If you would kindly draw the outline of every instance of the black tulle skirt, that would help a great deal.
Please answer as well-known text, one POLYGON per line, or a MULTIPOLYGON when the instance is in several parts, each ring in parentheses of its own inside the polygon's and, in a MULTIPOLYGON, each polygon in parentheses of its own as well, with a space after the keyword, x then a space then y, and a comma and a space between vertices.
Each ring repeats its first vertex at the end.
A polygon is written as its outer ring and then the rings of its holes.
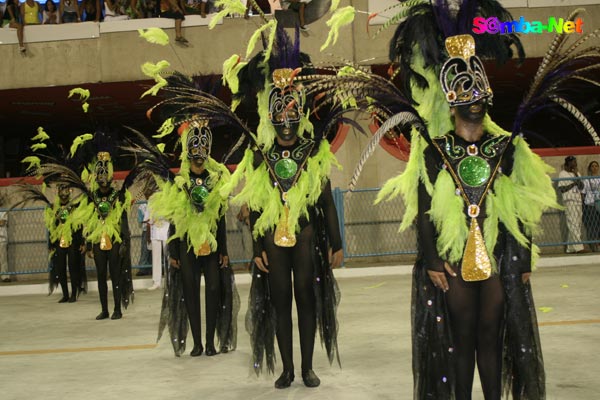
MULTIPOLYGON (((522 284, 521 273, 517 264, 511 261, 517 253, 519 248, 513 236, 507 234, 504 249, 499 258, 499 271, 505 295, 502 372, 503 392, 505 396, 520 400, 545 400, 545 375, 535 308, 530 283, 522 284)), ((412 301, 411 309, 414 393, 414 399, 434 399, 438 400, 455 399, 455 384, 453 346, 449 313, 443 292, 434 287, 421 260, 418 260, 413 270, 412 301)))
MULTIPOLYGON (((185 350, 188 330, 188 316, 184 298, 183 284, 180 270, 176 268, 170 268, 165 281, 162 305, 159 322, 157 342, 161 340, 164 330, 168 325, 170 339, 175 354, 178 358, 185 350)), ((216 331, 221 352, 225 352, 235 350, 237 346, 237 318, 240 307, 240 298, 235 283, 235 278, 230 265, 220 269, 221 295, 217 318, 216 331)))

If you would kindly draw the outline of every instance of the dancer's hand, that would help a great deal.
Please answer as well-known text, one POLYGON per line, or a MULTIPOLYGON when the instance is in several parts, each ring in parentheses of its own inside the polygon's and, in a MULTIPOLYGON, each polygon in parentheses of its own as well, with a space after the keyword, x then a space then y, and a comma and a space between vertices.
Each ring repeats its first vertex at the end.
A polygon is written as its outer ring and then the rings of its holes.
POLYGON ((255 263, 259 269, 260 270, 266 273, 270 272, 269 271, 267 267, 269 264, 267 255, 265 251, 262 251, 262 257, 255 257, 254 260, 255 263))
POLYGON ((341 266, 343 259, 343 250, 341 249, 335 252, 336 253, 331 253, 331 249, 330 248, 329 260, 331 267, 335 269, 341 266))
POLYGON ((93 252, 90 250, 89 249, 86 253, 87 257, 89 258, 93 258, 93 252))
POLYGON ((426 270, 431 280, 435 287, 441 289, 445 292, 449 289, 449 285, 445 274, 447 273, 451 275, 452 277, 456 277, 457 275, 447 262, 444 262, 444 267, 446 272, 441 272, 436 271, 432 270, 426 270))
POLYGON ((224 268, 228 266, 229 264, 229 258, 227 255, 223 255, 219 254, 219 263, 221 268, 224 268))
POLYGON ((179 269, 180 267, 180 261, 171 257, 169 257, 169 264, 174 268, 179 269))
POLYGON ((521 274, 522 282, 522 283, 526 284, 525 283, 529 282, 531 274, 531 272, 529 272, 521 274))

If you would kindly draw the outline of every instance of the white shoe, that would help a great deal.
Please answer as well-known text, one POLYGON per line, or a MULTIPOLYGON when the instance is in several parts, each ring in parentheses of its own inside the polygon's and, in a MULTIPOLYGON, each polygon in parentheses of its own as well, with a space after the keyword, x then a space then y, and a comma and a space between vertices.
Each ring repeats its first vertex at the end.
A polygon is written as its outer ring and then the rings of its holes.
POLYGON ((159 284, 155 284, 157 283, 154 284, 150 287, 148 289, 149 291, 153 291, 160 288, 162 286, 159 284))

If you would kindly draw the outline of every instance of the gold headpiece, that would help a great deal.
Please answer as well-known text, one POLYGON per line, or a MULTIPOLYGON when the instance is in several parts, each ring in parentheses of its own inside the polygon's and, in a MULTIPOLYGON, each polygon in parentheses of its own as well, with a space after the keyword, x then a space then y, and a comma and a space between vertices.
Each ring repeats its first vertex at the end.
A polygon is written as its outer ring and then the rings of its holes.
POLYGON ((282 69, 277 69, 273 71, 272 75, 273 81, 274 86, 280 89, 284 89, 292 85, 294 78, 294 71, 290 68, 280 68, 282 69))
POLYGON ((190 125, 193 127, 199 128, 206 127, 208 126, 209 120, 207 119, 198 119, 190 121, 190 125))
POLYGON ((98 152, 97 157, 98 161, 111 161, 111 157, 109 152, 98 152))
POLYGON ((446 38, 445 42, 445 46, 448 53, 450 57, 459 57, 467 60, 468 59, 476 54, 475 51, 475 43, 474 39, 471 35, 465 34, 463 35, 458 35, 446 38))
POLYGON ((483 63, 476 55, 475 48, 475 39, 470 35, 467 34, 448 37, 445 42, 445 46, 450 57, 442 66, 439 78, 441 86, 451 107, 471 104, 483 100, 491 104, 493 94, 486 75, 483 63))

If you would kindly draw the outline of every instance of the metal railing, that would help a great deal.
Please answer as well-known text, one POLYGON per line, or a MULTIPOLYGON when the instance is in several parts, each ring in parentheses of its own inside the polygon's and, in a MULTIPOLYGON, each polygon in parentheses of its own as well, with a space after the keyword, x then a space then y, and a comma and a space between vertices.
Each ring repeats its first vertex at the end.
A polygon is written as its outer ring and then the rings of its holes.
MULTIPOLYGON (((351 193, 345 190, 335 189, 333 193, 340 223, 345 259, 363 259, 374 262, 379 261, 394 262, 407 257, 415 257, 417 246, 416 231, 414 226, 401 233, 397 232, 404 213, 404 205, 400 197, 373 206, 379 188, 357 190, 351 193)), ((48 263, 47 232, 43 223, 43 207, 31 207, 11 210, 8 214, 8 275, 23 275, 47 273, 48 263)), ((534 241, 542 250, 543 254, 562 253, 568 244, 583 244, 592 247, 598 244, 600 249, 600 213, 595 206, 584 208, 581 226, 581 240, 573 242, 568 241, 568 230, 564 210, 553 210, 543 214, 540 232, 534 237, 534 241)), ((237 219, 238 207, 230 207, 226 215, 228 240, 228 249, 231 262, 235 264, 248 263, 252 255, 252 241, 249 228, 237 219)), ((141 246, 141 225, 135 217, 140 203, 136 203, 131 209, 129 221, 132 235, 131 246, 131 253, 134 269, 150 268, 150 265, 139 265, 141 246)), ((93 260, 85 258, 87 267, 93 270, 93 260)), ((557 198, 561 201, 561 193, 557 190, 557 198)), ((553 179, 556 187, 560 179, 553 179)), ((590 179, 582 176, 581 180, 590 179)))

